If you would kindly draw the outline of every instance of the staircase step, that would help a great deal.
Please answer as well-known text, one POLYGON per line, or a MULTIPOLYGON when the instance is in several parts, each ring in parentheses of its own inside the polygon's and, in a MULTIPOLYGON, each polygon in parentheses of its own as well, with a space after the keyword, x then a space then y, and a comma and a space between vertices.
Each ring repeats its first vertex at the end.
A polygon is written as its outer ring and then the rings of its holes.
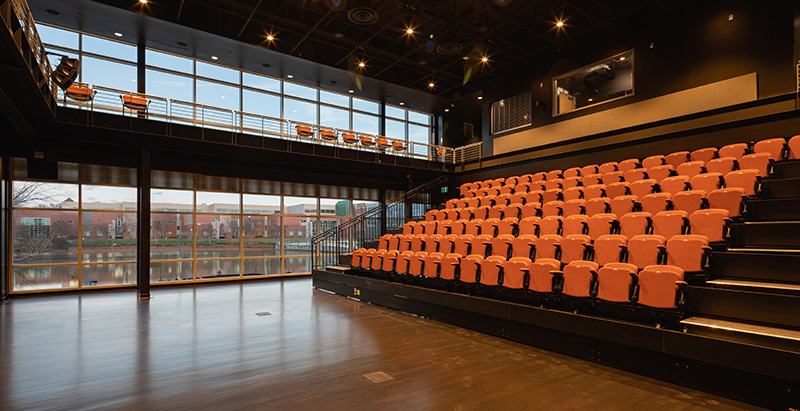
POLYGON ((706 317, 691 317, 681 321, 681 323, 689 333, 727 340, 793 351, 800 351, 800 331, 775 327, 771 327, 747 323, 706 317))
POLYGON ((766 179, 762 182, 760 194, 761 198, 793 198, 800 197, 800 178, 789 178, 785 179, 766 179))
POLYGON ((777 221, 800 220, 800 198, 781 198, 779 199, 758 199, 750 200, 747 205, 747 221, 777 221))
POLYGON ((790 249, 800 249, 800 232, 800 221, 770 221, 766 222, 755 222, 733 223, 729 245, 731 247, 790 249))
POLYGON ((720 280, 715 280, 707 281, 706 284, 712 287, 717 288, 734 289, 750 291, 762 292, 800 296, 800 284, 792 284, 746 280, 718 279, 720 280))
POLYGON ((776 163, 773 174, 776 178, 783 179, 796 178, 800 178, 800 161, 795 160, 776 163))
POLYGON ((718 279, 749 279, 759 281, 770 281, 782 283, 791 283, 800 284, 800 250, 750 249, 736 249, 732 248, 722 252, 715 252, 712 257, 712 268, 711 277, 718 279))
POLYGON ((687 291, 689 303, 685 311, 692 315, 707 317, 718 317, 777 326, 796 329, 800 329, 800 318, 797 314, 800 310, 800 296, 766 292, 751 291, 739 288, 734 289, 705 286, 694 286, 690 285, 687 291))
POLYGON ((370 241, 365 241, 362 243, 362 247, 368 249, 377 249, 379 244, 379 242, 374 240, 370 241))

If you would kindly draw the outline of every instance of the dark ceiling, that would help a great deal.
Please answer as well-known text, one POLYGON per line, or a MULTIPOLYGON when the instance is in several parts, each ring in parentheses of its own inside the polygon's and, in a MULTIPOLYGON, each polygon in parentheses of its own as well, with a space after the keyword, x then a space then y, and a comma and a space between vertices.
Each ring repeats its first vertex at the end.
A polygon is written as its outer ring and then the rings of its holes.
POLYGON ((152 16, 156 18, 267 48, 373 78, 450 98, 479 90, 506 73, 500 69, 534 67, 542 61, 551 61, 555 52, 573 51, 604 38, 612 39, 631 26, 675 10, 682 1, 654 0, 342 0, 151 0, 145 5, 134 0, 96 0, 96 2, 152 16), (561 29, 554 26, 559 19, 565 22, 561 29), (274 41, 266 40, 267 34, 273 34, 274 41), (436 85, 432 90, 427 87, 430 81, 436 85), (405 32, 410 27, 415 31, 410 35, 405 32), (480 62, 483 56, 488 57, 488 62, 480 62), (358 62, 364 62, 367 66, 360 68, 358 62))

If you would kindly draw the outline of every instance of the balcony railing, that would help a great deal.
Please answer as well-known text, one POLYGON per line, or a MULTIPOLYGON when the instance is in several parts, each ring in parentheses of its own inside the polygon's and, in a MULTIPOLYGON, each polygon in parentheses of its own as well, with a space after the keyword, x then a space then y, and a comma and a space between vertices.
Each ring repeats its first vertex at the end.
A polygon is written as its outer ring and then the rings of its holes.
POLYGON ((165 122, 165 132, 170 133, 169 124, 186 125, 208 129, 295 141, 300 141, 323 145, 343 147, 380 154, 454 164, 465 157, 464 149, 457 153, 453 148, 391 138, 379 135, 261 115, 161 97, 147 94, 79 83, 74 83, 78 87, 83 87, 90 92, 76 96, 68 89, 66 93, 59 90, 58 102, 60 106, 86 110, 92 113, 103 113, 114 114, 128 117, 161 121, 165 122))

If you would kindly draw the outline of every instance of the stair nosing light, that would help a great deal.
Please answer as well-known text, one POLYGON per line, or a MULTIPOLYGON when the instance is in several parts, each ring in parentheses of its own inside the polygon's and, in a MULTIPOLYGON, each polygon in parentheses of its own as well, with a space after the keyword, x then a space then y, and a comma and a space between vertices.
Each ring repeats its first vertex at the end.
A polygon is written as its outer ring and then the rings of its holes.
POLYGON ((768 289, 791 290, 800 291, 800 285, 779 283, 758 282, 754 281, 723 280, 712 280, 707 282, 707 284, 726 285, 747 287, 764 288, 768 289))

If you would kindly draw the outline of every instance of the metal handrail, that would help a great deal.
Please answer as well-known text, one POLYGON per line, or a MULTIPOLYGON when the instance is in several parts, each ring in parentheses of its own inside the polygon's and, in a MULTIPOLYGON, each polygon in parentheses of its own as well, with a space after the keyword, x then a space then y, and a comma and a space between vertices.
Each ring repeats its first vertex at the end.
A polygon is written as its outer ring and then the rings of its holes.
MULTIPOLYGON (((47 54, 37 30, 35 26, 35 21, 28 5, 25 0, 11 0, 11 5, 31 49, 33 58, 41 71, 44 79, 49 85, 48 89, 53 97, 57 96, 57 88, 54 82, 50 81, 52 72, 49 60, 47 58, 47 54)), ((20 43, 17 47, 21 47, 20 43)))
MULTIPOLYGON (((360 215, 326 231, 312 237, 312 255, 315 260, 314 267, 319 268, 333 264, 338 264, 342 255, 360 247, 366 241, 373 240, 378 237, 380 233, 367 233, 369 221, 380 221, 382 225, 388 216, 398 216, 398 209, 403 212, 403 218, 392 218, 396 220, 407 221, 409 217, 414 218, 413 211, 405 208, 411 204, 413 208, 415 197, 429 193, 434 189, 440 188, 447 183, 449 177, 444 175, 406 192, 371 209, 360 215), (360 237, 360 244, 355 245, 356 241, 350 242, 360 237), (325 245, 333 241, 333 245, 325 245)), ((433 206, 429 198, 427 206, 433 206)), ((415 217, 423 217, 421 213, 415 217)))

